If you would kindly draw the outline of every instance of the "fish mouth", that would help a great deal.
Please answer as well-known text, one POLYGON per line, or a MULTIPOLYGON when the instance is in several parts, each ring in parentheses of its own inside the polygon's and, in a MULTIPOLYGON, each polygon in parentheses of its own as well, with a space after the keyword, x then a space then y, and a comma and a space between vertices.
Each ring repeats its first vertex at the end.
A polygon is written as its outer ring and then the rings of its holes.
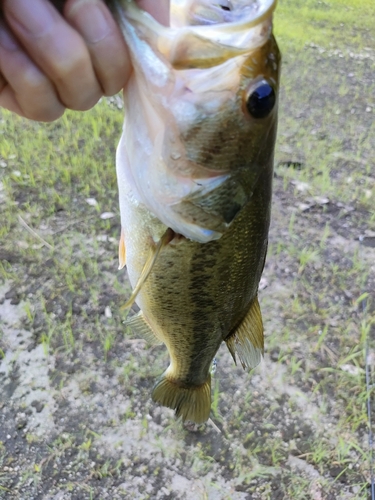
POLYGON ((106 0, 121 26, 125 18, 146 30, 149 40, 159 36, 158 47, 163 53, 170 51, 171 40, 180 40, 189 35, 211 43, 245 52, 264 43, 264 39, 267 38, 272 27, 272 14, 276 7, 277 0, 171 0, 170 15, 170 26, 162 25, 146 12, 139 8, 134 0, 106 0))
POLYGON ((197 31, 209 31, 213 26, 216 30, 225 31, 230 30, 231 33, 236 30, 240 30, 252 28, 260 23, 266 18, 268 18, 276 7, 277 0, 172 0, 171 7, 171 27, 181 27, 187 24, 200 29, 197 31))

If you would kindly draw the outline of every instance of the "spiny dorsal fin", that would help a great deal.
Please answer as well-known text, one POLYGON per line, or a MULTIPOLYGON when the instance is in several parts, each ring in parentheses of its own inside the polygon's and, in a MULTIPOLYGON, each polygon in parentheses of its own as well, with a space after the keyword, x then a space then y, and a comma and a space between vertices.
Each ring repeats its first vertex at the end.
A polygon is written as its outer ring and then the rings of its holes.
POLYGON ((264 351, 264 343, 263 326, 260 308, 257 296, 251 304, 248 312, 245 317, 239 325, 230 335, 225 341, 230 352, 236 364, 236 353, 244 369, 249 369, 253 368, 259 364, 264 351))
POLYGON ((148 344, 153 345, 158 345, 162 344, 161 340, 156 336, 152 329, 150 325, 144 316, 142 311, 128 319, 124 322, 125 326, 129 326, 132 330, 135 336, 139 337, 145 340, 148 344))
POLYGON ((155 247, 150 249, 149 255, 147 259, 138 281, 130 297, 126 303, 120 309, 126 309, 131 307, 141 289, 148 277, 151 272, 159 254, 162 248, 166 246, 173 238, 175 234, 172 229, 168 228, 163 235, 155 247))
POLYGON ((119 265, 118 269, 120 270, 124 268, 126 264, 126 255, 125 238, 124 231, 122 228, 121 233, 121 235, 119 243, 119 265))

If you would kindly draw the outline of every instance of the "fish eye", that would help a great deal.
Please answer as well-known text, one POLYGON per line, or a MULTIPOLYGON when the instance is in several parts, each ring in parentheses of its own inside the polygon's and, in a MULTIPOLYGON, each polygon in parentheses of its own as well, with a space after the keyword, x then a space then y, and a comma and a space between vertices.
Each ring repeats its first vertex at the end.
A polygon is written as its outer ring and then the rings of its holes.
POLYGON ((266 81, 264 79, 256 88, 252 90, 247 99, 246 106, 248 111, 254 118, 259 119, 267 117, 272 110, 275 104, 276 100, 276 96, 274 88, 266 81))

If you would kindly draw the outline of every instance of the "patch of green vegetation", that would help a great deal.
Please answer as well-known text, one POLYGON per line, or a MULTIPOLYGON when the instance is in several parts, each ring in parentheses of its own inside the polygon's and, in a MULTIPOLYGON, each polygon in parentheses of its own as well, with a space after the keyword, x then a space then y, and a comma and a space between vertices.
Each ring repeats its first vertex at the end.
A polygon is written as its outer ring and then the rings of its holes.
MULTIPOLYGON (((0 157, 3 167, 0 174, 6 199, 1 211, 7 216, 0 218, 0 233, 5 239, 16 224, 15 213, 28 212, 30 225, 35 227, 42 218, 51 216, 63 211, 76 216, 80 213, 86 219, 73 221, 77 226, 84 225, 90 211, 92 217, 103 211, 110 211, 113 207, 108 205, 108 200, 116 198, 116 182, 114 164, 114 156, 116 141, 120 134, 123 117, 120 111, 103 100, 92 112, 79 114, 68 111, 58 122, 43 125, 18 118, 3 110, 0 125, 0 157), (96 198, 97 205, 89 208, 84 200, 89 197, 96 198)), ((101 226, 108 227, 108 222, 103 221, 101 226)))
POLYGON ((60 346, 70 352, 81 349, 83 340, 98 340, 105 358, 113 347, 116 321, 111 318, 112 310, 118 306, 115 299, 126 294, 123 283, 117 281, 116 266, 116 248, 119 235, 119 225, 116 176, 114 162, 115 152, 123 121, 123 112, 117 107, 117 99, 105 99, 88 113, 67 112, 58 122, 43 125, 21 119, 5 111, 1 112, 0 129, 0 164, 1 208, 0 229, 1 241, 0 280, 8 283, 11 279, 17 296, 24 298, 27 293, 33 299, 26 301, 25 308, 28 323, 41 332, 39 338, 46 353, 60 346), (108 319, 94 315, 93 328, 83 333, 82 324, 75 316, 79 310, 82 322, 93 312, 107 308, 108 319), (106 298, 103 306, 103 287, 97 278, 107 271, 112 273, 111 299, 106 298), (105 253, 103 247, 112 248, 111 258, 98 259, 98 255, 105 253), (57 308, 60 312, 59 322, 54 321, 49 313, 57 308), (26 270, 34 279, 26 282, 21 279, 26 270), (100 218, 102 212, 113 213, 110 219, 100 218), (43 270, 49 269, 46 279, 42 277, 43 270))
POLYGON ((305 44, 313 43, 326 48, 332 47, 341 48, 347 45, 350 39, 350 46, 369 46, 373 45, 374 10, 370 0, 351 0, 347 1, 341 0, 280 0, 275 14, 275 34, 283 47, 284 42, 288 48, 292 45, 301 47, 305 44))

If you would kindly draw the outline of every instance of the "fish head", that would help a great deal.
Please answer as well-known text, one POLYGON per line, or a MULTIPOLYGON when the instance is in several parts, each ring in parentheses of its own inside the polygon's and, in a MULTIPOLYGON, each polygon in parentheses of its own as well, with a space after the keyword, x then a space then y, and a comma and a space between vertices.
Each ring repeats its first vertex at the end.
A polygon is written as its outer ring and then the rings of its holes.
POLYGON ((172 0, 171 23, 169 27, 162 26, 131 2, 126 2, 121 22, 134 67, 134 75, 125 94, 126 117, 123 146, 127 156, 126 167, 134 195, 142 202, 167 226, 193 240, 204 242, 219 238, 250 199, 259 177, 264 169, 272 169, 273 155, 276 132, 280 61, 280 54, 272 32, 272 12, 275 6, 275 0, 172 0))
POLYGON ((171 126, 165 132, 162 156, 170 171, 186 177, 198 178, 209 178, 225 174, 230 175, 247 168, 247 174, 256 181, 261 169, 268 167, 268 155, 273 148, 273 143, 270 138, 274 141, 275 126, 277 122, 277 104, 278 98, 280 57, 275 39, 271 35, 264 44, 249 53, 232 57, 210 67, 202 68, 180 69, 175 72, 175 91, 169 95, 167 113, 171 115, 171 126))

